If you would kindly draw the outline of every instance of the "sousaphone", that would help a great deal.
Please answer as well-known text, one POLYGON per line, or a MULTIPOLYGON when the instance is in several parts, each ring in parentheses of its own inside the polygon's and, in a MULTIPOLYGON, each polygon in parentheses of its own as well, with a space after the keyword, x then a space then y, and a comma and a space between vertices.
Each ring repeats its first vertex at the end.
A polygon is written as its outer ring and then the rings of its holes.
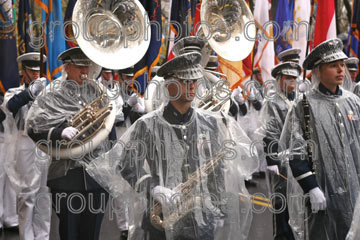
POLYGON ((80 47, 87 56, 98 65, 110 69, 124 69, 134 65, 144 56, 149 46, 151 37, 151 32, 149 19, 145 10, 141 3, 137 0, 78 0, 74 8, 72 19, 76 24, 72 24, 75 37, 80 47))

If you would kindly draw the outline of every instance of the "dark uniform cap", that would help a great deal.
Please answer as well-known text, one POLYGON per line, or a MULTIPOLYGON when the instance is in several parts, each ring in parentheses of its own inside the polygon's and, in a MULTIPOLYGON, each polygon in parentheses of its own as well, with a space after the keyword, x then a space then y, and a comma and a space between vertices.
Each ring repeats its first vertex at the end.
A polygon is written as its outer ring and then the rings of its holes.
POLYGON ((157 72, 157 75, 161 77, 172 76, 174 76, 181 79, 198 79, 203 77, 203 69, 201 65, 200 64, 201 58, 201 54, 197 52, 193 52, 189 53, 186 53, 182 55, 176 57, 167 62, 161 66, 157 72))
POLYGON ((283 62, 290 61, 299 61, 300 59, 300 54, 301 50, 296 48, 291 48, 293 49, 288 49, 283 51, 278 54, 279 59, 283 62))
POLYGON ((194 52, 192 51, 201 52, 206 42, 202 40, 201 40, 197 37, 193 36, 189 36, 181 39, 175 43, 172 49, 172 51, 175 57, 185 53, 194 52))
POLYGON ((134 75, 134 66, 131 66, 131 67, 123 69, 120 69, 118 72, 121 74, 123 74, 127 76, 133 77, 134 75))
POLYGON ((301 72, 301 68, 299 64, 292 62, 284 62, 286 63, 281 63, 276 65, 273 69, 271 73, 272 77, 276 78, 279 74, 291 76, 296 77, 296 78, 300 76, 301 72))
POLYGON ((326 63, 333 62, 338 60, 342 60, 347 59, 347 57, 343 51, 343 45, 341 40, 337 38, 335 38, 323 42, 313 49, 309 55, 306 58, 303 63, 303 68, 307 70, 311 70, 317 66, 322 63, 326 63))
POLYGON ((351 57, 347 59, 346 58, 345 63, 349 71, 352 71, 357 72, 358 68, 359 59, 355 57, 351 57))
POLYGON ((209 60, 205 68, 205 69, 213 71, 217 71, 216 70, 218 66, 218 57, 216 56, 211 56, 210 55, 209 60))
POLYGON ((65 65, 65 63, 69 63, 80 66, 89 66, 92 62, 83 52, 80 48, 81 47, 75 47, 66 50, 60 54, 59 53, 58 60, 58 61, 62 61, 65 65))
MULTIPOLYGON (((34 52, 29 52, 31 53, 27 53, 23 54, 17 58, 17 62, 21 62, 22 66, 32 70, 39 71, 40 69, 40 53, 34 52)), ((44 54, 43 57, 43 63, 46 62, 47 57, 44 54)))
POLYGON ((111 73, 113 70, 106 68, 102 68, 102 70, 100 71, 104 72, 111 73))

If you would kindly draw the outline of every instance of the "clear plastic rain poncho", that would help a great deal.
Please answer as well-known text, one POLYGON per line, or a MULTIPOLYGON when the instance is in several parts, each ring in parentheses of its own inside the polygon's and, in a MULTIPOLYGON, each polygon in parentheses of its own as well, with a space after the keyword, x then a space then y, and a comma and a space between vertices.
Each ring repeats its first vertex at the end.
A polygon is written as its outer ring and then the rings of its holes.
MULTIPOLYGON (((288 98, 287 94, 281 90, 279 84, 281 80, 270 80, 265 83, 264 96, 263 104, 259 114, 258 127, 255 132, 256 139, 263 144, 264 148, 262 149, 266 157, 268 166, 276 165, 281 175, 269 174, 270 182, 270 196, 274 197, 274 210, 279 212, 288 211, 285 207, 287 202, 292 201, 292 199, 287 199, 287 172, 288 165, 284 158, 286 151, 280 147, 279 147, 281 135, 288 112, 294 104, 296 100, 303 96, 299 93, 299 85, 303 81, 296 80, 297 84, 294 91, 291 93, 291 97, 288 98), (279 197, 281 193, 283 197, 279 197)), ((276 223, 276 217, 274 214, 274 226, 276 223)), ((277 226, 276 230, 276 234, 280 234, 277 226)), ((284 235, 286 231, 288 229, 282 229, 284 235)))
POLYGON ((8 90, 4 97, 3 108, 6 118, 3 122, 4 128, 4 151, 0 152, 4 155, 4 168, 14 188, 17 193, 24 192, 36 192, 40 186, 41 176, 42 173, 46 172, 46 163, 48 158, 40 152, 36 154, 37 150, 35 145, 31 139, 27 135, 25 129, 25 120, 32 102, 31 102, 20 108, 15 116, 8 110, 6 106, 9 100, 14 96, 25 90, 25 86, 23 85, 17 88, 13 88, 8 90), (41 158, 45 159, 45 163, 38 160, 41 158))
MULTIPOLYGON (((344 239, 350 227, 355 204, 360 188, 358 173, 360 169, 360 122, 359 118, 360 108, 360 99, 341 87, 342 96, 325 95, 315 88, 306 95, 310 106, 310 140, 304 141, 304 116, 303 105, 300 100, 291 109, 286 119, 282 133, 279 147, 283 150, 289 150, 289 155, 283 157, 283 161, 289 161, 289 165, 294 169, 297 165, 295 161, 308 161, 308 153, 306 149, 307 142, 312 146, 313 163, 316 179, 327 200, 327 209, 318 213, 312 213, 310 204, 306 204, 302 189, 292 175, 292 171, 288 170, 288 205, 290 218, 289 223, 293 230, 296 239, 333 239, 344 239)), ((313 82, 319 82, 317 75, 313 73, 313 82)))
POLYGON ((189 121, 183 125, 170 124, 165 113, 167 108, 166 104, 137 120, 128 130, 111 150, 87 164, 86 169, 89 174, 114 196, 121 195, 126 196, 129 203, 129 239, 144 239, 144 235, 150 225, 150 213, 156 204, 153 199, 152 190, 157 186, 165 187, 172 190, 174 194, 169 201, 162 204, 162 213, 164 223, 166 239, 206 239, 213 234, 216 239, 247 239, 252 219, 252 208, 250 198, 244 183, 244 177, 249 175, 257 168, 258 162, 255 148, 251 148, 251 143, 237 123, 225 116, 209 113, 195 108, 189 121), (177 205, 173 200, 178 195, 177 205))

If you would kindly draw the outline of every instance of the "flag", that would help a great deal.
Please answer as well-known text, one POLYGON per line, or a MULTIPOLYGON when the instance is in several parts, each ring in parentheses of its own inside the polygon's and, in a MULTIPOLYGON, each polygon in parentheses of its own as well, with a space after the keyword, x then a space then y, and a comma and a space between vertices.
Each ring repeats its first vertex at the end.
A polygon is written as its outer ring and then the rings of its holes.
POLYGON ((262 26, 266 26, 269 21, 270 0, 257 0, 255 4, 254 11, 254 15, 255 23, 259 29, 258 33, 259 39, 257 43, 256 52, 254 59, 254 67, 258 67, 261 71, 264 81, 271 80, 271 71, 274 66, 274 51, 273 36, 271 32, 270 23, 266 29, 262 26))
POLYGON ((350 28, 348 37, 347 48, 347 54, 348 56, 359 57, 359 52, 360 28, 360 0, 354 0, 353 5, 352 12, 352 16, 350 28))
POLYGON ((243 66, 242 61, 229 61, 218 56, 219 68, 219 72, 225 74, 227 77, 227 79, 230 84, 230 89, 234 89, 239 86, 243 87, 242 82, 244 81, 243 72, 243 66))
POLYGON ((275 49, 276 59, 277 62, 280 62, 277 56, 279 53, 292 47, 292 38, 293 14, 294 0, 279 0, 277 6, 276 11, 275 22, 277 23, 277 27, 274 28, 275 49))
POLYGON ((307 42, 307 38, 309 29, 308 28, 308 24, 310 20, 311 4, 311 0, 295 0, 294 13, 294 17, 293 38, 292 47, 297 48, 301 50, 300 55, 300 59, 299 63, 302 67, 302 64, 305 58, 307 42))
POLYGON ((45 53, 47 57, 46 70, 46 75, 48 80, 50 81, 61 76, 62 62, 57 60, 58 55, 65 50, 65 42, 63 24, 62 8, 61 4, 61 0, 35 0, 42 10, 42 20, 45 25, 45 34, 44 38, 45 42, 45 53))
POLYGON ((72 29, 72 23, 71 25, 73 10, 77 0, 69 0, 65 13, 64 20, 64 29, 66 37, 66 49, 67 49, 79 46, 78 45, 75 39, 72 29))
MULTIPOLYGON (((354 0, 353 4, 352 13, 352 17, 351 22, 348 39, 347 46, 347 55, 359 58, 360 56, 360 49, 359 45, 360 37, 360 0, 354 0)), ((358 72, 356 82, 360 82, 360 75, 358 70, 358 72)), ((358 65, 358 69, 359 71, 359 67, 358 65)))
POLYGON ((191 35, 194 36, 196 36, 196 34, 200 26, 201 17, 200 16, 201 4, 199 1, 195 6, 193 13, 192 11, 193 18, 193 22, 192 31, 191 35))
POLYGON ((167 60, 171 60, 174 56, 172 52, 172 48, 174 43, 186 36, 190 36, 192 32, 193 20, 196 10, 196 6, 193 5, 198 2, 189 0, 172 0, 171 5, 171 10, 170 32, 168 52, 168 56, 167 60))
POLYGON ((315 47, 322 42, 328 39, 335 38, 336 38, 336 27, 335 8, 335 4, 334 0, 318 0, 318 5, 317 9, 316 20, 314 38, 314 47, 315 47))
POLYGON ((140 2, 144 7, 148 14, 151 26, 151 36, 149 48, 144 56, 134 67, 135 73, 134 78, 137 84, 133 85, 140 94, 144 94, 146 88, 151 76, 151 71, 154 66, 158 63, 160 56, 161 47, 162 41, 162 31, 161 8, 161 0, 155 0, 151 1, 141 0, 140 2))
POLYGON ((29 33, 32 20, 31 17, 31 13, 30 9, 29 0, 20 0, 19 2, 18 15, 18 22, 17 26, 18 30, 18 51, 19 55, 21 55, 28 52, 32 52, 33 50, 30 44, 31 42, 30 36, 29 33))
POLYGON ((11 0, 0 0, 0 63, 0 89, 4 94, 10 88, 18 87, 19 85, 18 65, 16 60, 17 56, 16 42, 15 35, 15 24, 13 16, 13 8, 11 0))
POLYGON ((242 59, 243 69, 243 73, 244 73, 243 75, 244 79, 249 78, 247 77, 251 77, 252 73, 252 63, 253 55, 253 51, 248 55, 250 56, 246 57, 243 61, 242 59))

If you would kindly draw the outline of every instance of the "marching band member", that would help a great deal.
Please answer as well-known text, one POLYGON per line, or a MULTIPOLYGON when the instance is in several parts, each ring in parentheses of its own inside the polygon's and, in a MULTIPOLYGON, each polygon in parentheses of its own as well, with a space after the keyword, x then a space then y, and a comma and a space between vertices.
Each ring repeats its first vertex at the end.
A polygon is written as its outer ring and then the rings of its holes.
MULTIPOLYGON (((301 49, 295 48, 291 48, 280 52, 278 56, 282 63, 283 62, 293 62, 299 64, 300 60, 300 57, 301 49)), ((297 97, 300 97, 301 93, 300 89, 299 89, 302 83, 303 83, 307 84, 302 86, 305 88, 306 86, 307 85, 310 89, 311 83, 306 77, 304 82, 302 73, 297 79, 298 80, 298 84, 296 89, 295 90, 297 97)))
POLYGON ((165 78, 164 86, 168 89, 170 99, 162 105, 159 109, 147 114, 135 122, 121 138, 122 143, 115 145, 113 149, 92 162, 87 166, 87 170, 95 177, 101 181, 109 191, 116 191, 123 192, 122 184, 115 180, 121 175, 124 181, 135 189, 137 193, 127 194, 129 198, 134 197, 130 218, 131 237, 136 237, 140 239, 215 239, 215 234, 225 239, 246 239, 251 221, 251 214, 249 202, 246 198, 248 194, 244 184, 244 177, 250 174, 257 166, 256 150, 252 158, 250 152, 250 141, 236 122, 223 114, 217 114, 200 110, 191 106, 195 95, 197 80, 203 77, 203 67, 199 64, 201 57, 200 53, 192 52, 178 56, 161 66, 156 75, 165 78), (186 198, 193 200, 188 210, 184 203, 179 213, 185 214, 175 220, 167 215, 174 213, 170 210, 186 198), (156 222, 156 217, 152 214, 153 208, 158 209, 156 203, 162 203, 162 212, 157 213, 165 217, 163 231, 156 222), (136 199, 143 199, 144 205, 135 205, 136 199), (135 147, 138 142, 142 149, 135 147), (226 147, 229 142, 225 140, 230 140, 231 144, 226 147), (212 200, 217 198, 217 204, 212 200))
MULTIPOLYGON (((5 145, 6 159, 5 168, 10 179, 17 193, 17 210, 19 221, 19 225, 20 239, 49 239, 51 209, 49 199, 45 197, 40 201, 40 197, 48 193, 48 189, 46 186, 46 167, 42 165, 38 162, 39 157, 36 153, 36 147, 25 131, 24 128, 28 111, 31 106, 34 99, 46 85, 46 78, 40 78, 40 54, 35 52, 30 52, 22 55, 18 57, 17 61, 22 64, 22 74, 24 78, 24 84, 17 88, 9 89, 5 95, 3 106, 7 114, 5 122, 5 135, 6 141, 5 145), (40 209, 38 205, 40 202, 43 204, 40 209)), ((46 61, 45 55, 42 61, 46 61)))
MULTIPOLYGON (((285 149, 289 149, 289 163, 293 176, 305 194, 309 194, 311 209, 305 210, 305 217, 300 210, 296 215, 304 217, 301 226, 295 230, 302 234, 308 234, 311 239, 344 239, 349 229, 355 204, 360 188, 359 175, 360 157, 360 127, 359 123, 360 99, 350 92, 341 87, 345 77, 345 68, 344 59, 348 58, 342 51, 343 46, 340 39, 330 39, 318 45, 306 58, 303 64, 304 70, 312 70, 312 81, 313 87, 304 99, 292 107, 285 121, 281 138, 281 144, 285 149)), ((287 187, 297 188, 292 184, 287 187)))
POLYGON ((120 138, 127 129, 139 118, 145 113, 145 103, 143 98, 133 91, 132 85, 134 74, 134 67, 130 67, 128 68, 119 70, 119 76, 120 96, 123 101, 123 118, 116 123, 116 127, 117 137, 120 138))
MULTIPOLYGON (((282 194, 285 198, 287 195, 287 181, 279 175, 287 176, 287 170, 286 166, 283 166, 278 156, 278 147, 281 134, 288 111, 291 107, 295 98, 295 88, 297 83, 297 79, 300 75, 301 71, 300 65, 292 62, 287 62, 285 63, 281 63, 275 66, 271 73, 280 87, 271 98, 265 98, 262 109, 260 114, 259 127, 258 131, 263 133, 264 150, 266 154, 267 170, 271 173, 270 180, 271 193, 282 194)), ((289 217, 287 208, 284 208, 281 212, 273 215, 273 233, 274 239, 294 239, 291 228, 288 223, 289 217)), ((275 198, 274 206, 276 210, 281 209, 283 199, 275 198)))
MULTIPOLYGON (((91 73, 95 66, 86 56, 79 47, 66 50, 58 56, 59 61, 63 61, 63 73, 60 78, 52 81, 36 99, 32 107, 29 111, 29 116, 27 120, 27 131, 30 137, 36 142, 40 141, 45 142, 50 146, 57 147, 59 143, 73 139, 79 131, 76 128, 69 126, 69 121, 87 105, 97 98, 99 89, 97 83, 93 80, 89 80, 91 73)), ((50 187, 53 207, 59 219, 59 233, 61 239, 99 239, 100 229, 108 198, 108 194, 85 170, 79 163, 80 159, 59 159, 57 155, 53 157, 49 168, 47 185, 50 187)), ((96 156, 98 149, 110 147, 112 145, 106 139, 95 149, 89 153, 83 154, 82 161, 90 161, 92 156, 96 156)), ((108 137, 108 140, 116 141, 116 135, 113 128, 108 137)))
POLYGON ((358 96, 360 97, 360 83, 356 83, 356 78, 358 73, 358 69, 359 59, 354 57, 351 57, 346 60, 345 59, 345 63, 347 67, 351 77, 353 84, 355 84, 353 92, 358 96))

